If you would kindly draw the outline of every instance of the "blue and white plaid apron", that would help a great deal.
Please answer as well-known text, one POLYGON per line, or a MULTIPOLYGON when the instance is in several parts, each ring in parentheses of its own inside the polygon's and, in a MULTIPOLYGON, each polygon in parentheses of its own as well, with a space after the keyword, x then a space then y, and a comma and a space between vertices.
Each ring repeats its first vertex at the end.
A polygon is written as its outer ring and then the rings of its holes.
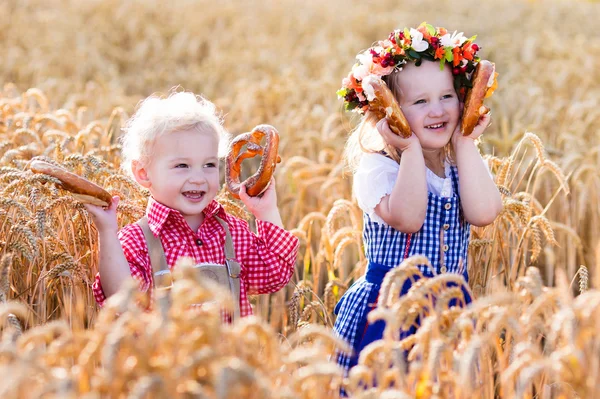
MULTIPOLYGON (((337 316, 333 331, 349 343, 354 349, 354 355, 338 355, 338 362, 347 372, 350 367, 356 365, 360 351, 369 343, 381 338, 385 324, 381 321, 367 326, 367 315, 377 301, 380 287, 386 272, 399 265, 407 257, 415 255, 426 255, 437 272, 462 274, 467 282, 467 254, 470 235, 470 225, 463 218, 460 204, 457 169, 453 165, 450 169, 454 192, 452 197, 443 197, 428 193, 428 206, 425 220, 421 230, 413 234, 403 233, 387 225, 373 222, 368 215, 364 213, 364 227, 363 236, 368 264, 366 274, 355 282, 341 298, 334 311, 337 316)), ((426 266, 418 266, 425 277, 433 277, 433 272, 426 266)), ((408 280, 401 291, 402 296, 409 290, 411 284, 408 280)), ((409 331, 402 331, 402 338, 416 332, 414 328, 409 331)), ((465 302, 469 303, 471 299, 464 290, 465 302)))

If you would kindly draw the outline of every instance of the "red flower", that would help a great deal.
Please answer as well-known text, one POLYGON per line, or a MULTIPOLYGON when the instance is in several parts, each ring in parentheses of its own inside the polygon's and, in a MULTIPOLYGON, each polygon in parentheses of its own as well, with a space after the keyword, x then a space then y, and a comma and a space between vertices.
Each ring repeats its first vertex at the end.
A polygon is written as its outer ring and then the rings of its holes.
POLYGON ((471 61, 474 59, 474 55, 478 48, 477 44, 471 43, 467 43, 463 48, 463 57, 468 60, 471 61))
POLYGON ((437 59, 442 59, 444 56, 445 55, 445 51, 444 47, 440 46, 441 47, 437 47, 436 49, 434 58, 437 59))
POLYGON ((464 57, 461 53, 461 49, 458 47, 456 47, 452 49, 453 55, 453 66, 458 66, 464 57))

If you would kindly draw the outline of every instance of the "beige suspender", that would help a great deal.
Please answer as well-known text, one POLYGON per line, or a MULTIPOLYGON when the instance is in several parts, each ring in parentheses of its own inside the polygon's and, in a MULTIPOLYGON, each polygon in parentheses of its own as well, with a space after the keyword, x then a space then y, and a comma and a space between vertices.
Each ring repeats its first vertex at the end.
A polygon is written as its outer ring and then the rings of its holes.
MULTIPOLYGON (((209 278, 228 288, 233 296, 234 304, 234 320, 240 318, 240 307, 239 303, 240 295, 240 283, 239 276, 241 268, 236 259, 232 238, 227 223, 223 220, 215 215, 216 220, 220 223, 226 233, 225 250, 225 265, 211 264, 200 264, 195 266, 202 277, 209 278)), ((173 282, 172 277, 160 239, 154 235, 150 229, 146 215, 136 222, 141 228, 146 241, 153 271, 153 279, 155 287, 159 287, 166 288, 171 286, 173 282)))

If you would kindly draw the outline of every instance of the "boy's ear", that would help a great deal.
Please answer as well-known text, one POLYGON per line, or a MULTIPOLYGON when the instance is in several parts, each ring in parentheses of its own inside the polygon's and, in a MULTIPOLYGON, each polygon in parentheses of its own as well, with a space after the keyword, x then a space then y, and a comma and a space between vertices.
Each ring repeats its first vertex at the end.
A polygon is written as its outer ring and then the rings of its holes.
POLYGON ((151 184, 145 166, 139 161, 133 160, 131 166, 133 175, 135 179, 139 184, 145 188, 150 188, 151 184))

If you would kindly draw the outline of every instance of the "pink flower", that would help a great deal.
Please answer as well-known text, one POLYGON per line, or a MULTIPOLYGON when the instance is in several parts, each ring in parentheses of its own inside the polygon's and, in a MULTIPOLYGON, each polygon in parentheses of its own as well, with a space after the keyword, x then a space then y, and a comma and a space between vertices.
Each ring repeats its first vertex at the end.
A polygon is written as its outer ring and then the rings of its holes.
POLYGON ((349 76, 342 80, 342 85, 347 88, 349 89, 353 89, 357 92, 362 91, 362 87, 361 86, 357 81, 355 77, 352 72, 348 75, 349 76))
POLYGON ((371 51, 373 51, 377 54, 381 54, 383 48, 378 46, 361 53, 357 57, 359 63, 353 67, 352 73, 357 80, 363 80, 367 76, 371 74, 379 76, 383 76, 388 74, 392 72, 394 67, 393 65, 389 66, 383 66, 379 63, 375 63, 371 51))

